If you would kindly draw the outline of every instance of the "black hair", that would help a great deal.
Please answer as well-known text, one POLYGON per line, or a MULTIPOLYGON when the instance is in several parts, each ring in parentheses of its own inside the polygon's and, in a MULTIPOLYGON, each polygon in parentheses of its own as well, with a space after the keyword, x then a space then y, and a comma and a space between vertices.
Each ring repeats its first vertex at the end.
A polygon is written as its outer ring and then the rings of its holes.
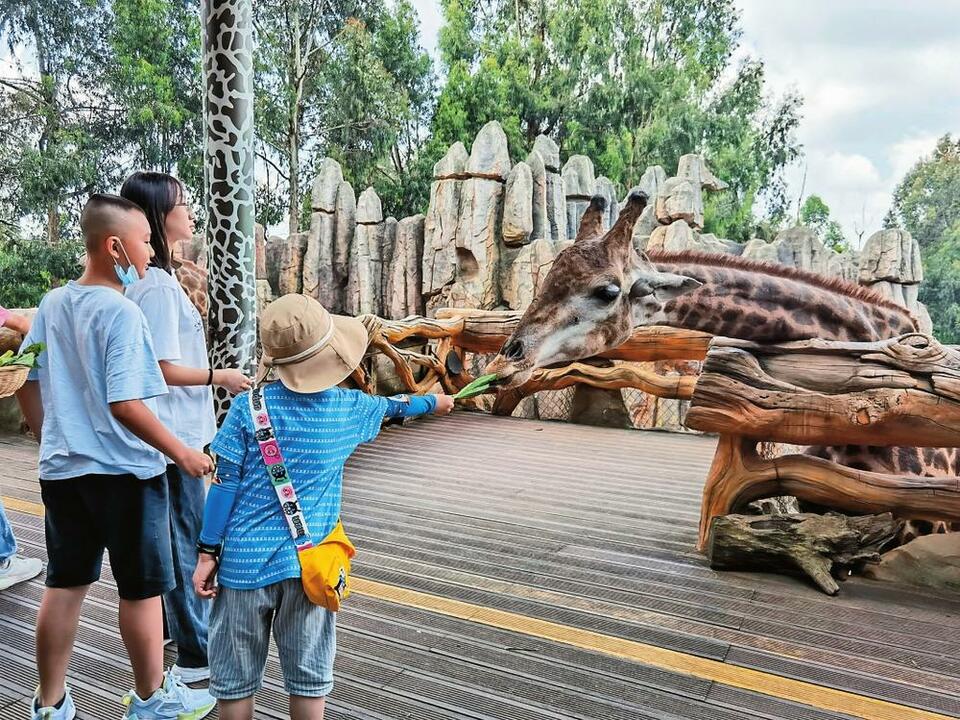
POLYGON ((122 185, 120 192, 121 196, 133 202, 143 210, 151 227, 151 243, 154 253, 150 264, 172 273, 171 255, 165 232, 165 221, 167 214, 171 212, 184 195, 182 183, 177 179, 165 173, 146 171, 138 171, 129 176, 122 185))
POLYGON ((118 229, 121 214, 134 211, 144 215, 144 210, 137 204, 129 199, 111 194, 97 193, 91 195, 85 204, 81 214, 80 223, 81 229, 88 252, 95 250, 95 246, 102 238, 118 229))

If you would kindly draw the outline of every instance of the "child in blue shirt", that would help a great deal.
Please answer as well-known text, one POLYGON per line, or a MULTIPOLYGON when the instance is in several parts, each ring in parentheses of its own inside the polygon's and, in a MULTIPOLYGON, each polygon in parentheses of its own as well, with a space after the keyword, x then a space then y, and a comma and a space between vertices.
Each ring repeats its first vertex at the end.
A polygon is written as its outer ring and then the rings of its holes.
POLYGON ((112 572, 119 591, 119 628, 133 668, 135 689, 125 697, 125 718, 140 720, 199 719, 210 713, 215 703, 206 691, 189 689, 163 668, 161 594, 174 587, 164 454, 190 473, 200 476, 213 468, 209 457, 182 444, 155 418, 155 398, 167 392, 140 309, 122 295, 123 287, 142 279, 149 257, 150 226, 141 208, 118 196, 92 195, 82 212, 81 223, 88 259, 82 277, 45 295, 23 345, 46 343, 39 370, 33 370, 17 396, 25 416, 40 443, 39 470, 48 560, 46 586, 37 619, 37 661, 40 683, 30 706, 33 720, 71 720, 77 712, 64 679, 88 586, 99 579, 104 550, 109 550, 112 572))
MULTIPOLYGON (((290 706, 290 716, 298 720, 323 720, 324 697, 332 690, 335 646, 335 614, 310 601, 303 590, 298 554, 277 495, 262 458, 247 393, 237 396, 211 447, 218 455, 217 478, 207 498, 194 587, 201 596, 216 598, 211 613, 209 635, 210 691, 219 701, 220 720, 248 720, 253 717, 254 695, 261 685, 272 623, 290 706)), ((336 527, 340 513, 343 466, 357 446, 376 438, 384 418, 451 412, 453 400, 448 395, 383 398, 337 387, 359 366, 367 346, 367 329, 356 319, 330 315, 316 300, 303 295, 286 295, 268 306, 260 320, 265 369, 275 368, 280 379, 261 389, 275 435, 313 543, 318 543, 336 527)))

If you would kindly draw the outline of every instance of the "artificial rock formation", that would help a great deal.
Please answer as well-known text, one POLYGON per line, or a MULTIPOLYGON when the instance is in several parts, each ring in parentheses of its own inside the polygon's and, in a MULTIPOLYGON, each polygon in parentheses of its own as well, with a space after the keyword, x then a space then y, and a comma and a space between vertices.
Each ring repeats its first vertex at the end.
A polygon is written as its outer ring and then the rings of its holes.
POLYGON ((369 314, 377 314, 382 309, 383 285, 382 254, 385 229, 381 200, 373 188, 367 188, 360 196, 357 204, 355 232, 349 260, 349 274, 346 290, 345 305, 347 313, 352 315, 369 314))

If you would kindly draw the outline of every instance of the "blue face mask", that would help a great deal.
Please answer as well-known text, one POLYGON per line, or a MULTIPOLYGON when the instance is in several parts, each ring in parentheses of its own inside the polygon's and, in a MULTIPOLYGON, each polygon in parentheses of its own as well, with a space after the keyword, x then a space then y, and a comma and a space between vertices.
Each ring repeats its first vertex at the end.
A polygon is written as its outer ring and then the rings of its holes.
POLYGON ((118 242, 128 262, 128 266, 125 271, 116 260, 114 260, 114 267, 116 275, 124 288, 128 288, 141 279, 137 270, 130 260, 122 243, 118 242))

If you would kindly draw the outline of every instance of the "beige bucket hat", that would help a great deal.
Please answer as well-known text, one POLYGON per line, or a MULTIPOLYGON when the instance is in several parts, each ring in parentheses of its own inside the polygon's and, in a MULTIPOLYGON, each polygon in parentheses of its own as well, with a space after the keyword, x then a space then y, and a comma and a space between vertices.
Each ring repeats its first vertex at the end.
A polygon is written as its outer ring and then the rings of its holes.
POLYGON ((364 325, 356 318, 331 315, 316 299, 300 294, 288 294, 269 304, 262 314, 260 332, 263 353, 256 380, 258 384, 264 380, 271 369, 275 370, 285 386, 297 393, 315 393, 335 386, 348 377, 360 364, 368 346, 368 334, 364 325))

